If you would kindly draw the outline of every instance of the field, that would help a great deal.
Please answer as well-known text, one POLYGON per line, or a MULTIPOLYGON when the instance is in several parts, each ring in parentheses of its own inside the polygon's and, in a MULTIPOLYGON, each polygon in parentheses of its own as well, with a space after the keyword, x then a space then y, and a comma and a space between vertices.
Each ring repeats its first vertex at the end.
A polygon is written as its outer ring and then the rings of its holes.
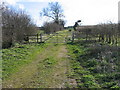
POLYGON ((0 74, 0 88, 3 90, 12 89, 10 90, 17 89, 45 89, 49 88, 54 89, 87 89, 120 89, 120 21, 118 20, 116 15, 114 15, 117 11, 119 5, 117 0, 110 1, 105 4, 104 0, 94 1, 89 0, 84 2, 81 0, 77 1, 73 0, 69 1, 63 0, 48 0, 40 2, 35 0, 29 1, 30 2, 25 1, 7 0, 3 0, 0 4, 0 25, 1 37, 0 41, 1 45, 0 54, 1 55, 0 59, 0 69, 1 67, 0 74))
POLYGON ((24 44, 17 44, 13 47, 8 49, 2 49, 3 55, 2 67, 3 73, 2 77, 3 81, 3 88, 102 88, 106 89, 113 88, 120 88, 120 60, 119 62, 120 57, 119 48, 119 44, 117 47, 113 45, 101 44, 101 42, 98 42, 94 43, 94 41, 90 40, 87 41, 83 39, 75 39, 73 43, 72 40, 72 32, 74 31, 64 30, 65 31, 60 31, 54 36, 44 43, 36 44, 38 43, 24 44))
POLYGON ((119 88, 119 82, 120 76, 119 69, 120 64, 119 60, 120 56, 120 53, 117 51, 116 50, 111 52, 111 46, 110 48, 109 46, 108 50, 103 50, 107 48, 105 47, 103 45, 102 49, 101 47, 95 47, 90 48, 89 46, 91 43, 80 42, 76 42, 76 43, 69 44, 68 46, 72 60, 72 67, 73 71, 71 76, 75 78, 78 84, 78 87, 81 88, 119 88), (109 47, 110 49, 109 51, 109 47))

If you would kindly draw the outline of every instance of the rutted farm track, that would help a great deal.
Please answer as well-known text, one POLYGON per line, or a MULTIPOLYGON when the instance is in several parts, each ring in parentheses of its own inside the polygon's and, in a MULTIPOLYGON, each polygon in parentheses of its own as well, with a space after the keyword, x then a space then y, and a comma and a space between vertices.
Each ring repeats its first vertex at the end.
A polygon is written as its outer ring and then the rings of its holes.
POLYGON ((4 81, 3 86, 5 88, 34 88, 32 87, 37 88, 62 88, 66 87, 65 85, 70 83, 70 79, 68 77, 67 79, 67 74, 70 70, 68 57, 67 54, 67 50, 65 45, 56 45, 58 46, 54 45, 56 46, 49 46, 42 52, 44 53, 39 54, 36 59, 37 60, 35 60, 31 63, 26 66, 21 67, 20 71, 16 73, 9 77, 9 80, 4 81), (48 66, 44 64, 44 60, 50 59, 48 58, 53 59, 54 59, 55 64, 50 66, 51 67, 46 67, 48 66))
POLYGON ((78 86, 77 85, 75 79, 68 78, 69 72, 71 72, 70 63, 68 55, 68 50, 67 52, 66 44, 62 44, 64 43, 60 44, 50 44, 40 53, 37 56, 32 62, 22 66, 19 70, 18 72, 14 73, 8 78, 3 81, 3 88, 65 88, 69 86, 74 87, 78 86))

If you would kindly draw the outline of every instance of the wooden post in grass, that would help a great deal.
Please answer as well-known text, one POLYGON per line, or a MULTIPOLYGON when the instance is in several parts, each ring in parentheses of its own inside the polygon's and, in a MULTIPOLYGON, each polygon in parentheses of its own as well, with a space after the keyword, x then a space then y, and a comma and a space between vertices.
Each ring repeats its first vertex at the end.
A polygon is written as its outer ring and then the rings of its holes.
POLYGON ((40 34, 40 42, 42 42, 42 34, 40 34))
POLYGON ((37 35, 37 44, 38 42, 38 33, 37 35))
POLYGON ((74 31, 72 34, 72 42, 74 42, 74 31))
POLYGON ((56 37, 57 35, 56 39, 57 45, 58 43, 58 33, 56 33, 56 37))
POLYGON ((27 36, 28 42, 29 44, 30 41, 29 36, 27 36))

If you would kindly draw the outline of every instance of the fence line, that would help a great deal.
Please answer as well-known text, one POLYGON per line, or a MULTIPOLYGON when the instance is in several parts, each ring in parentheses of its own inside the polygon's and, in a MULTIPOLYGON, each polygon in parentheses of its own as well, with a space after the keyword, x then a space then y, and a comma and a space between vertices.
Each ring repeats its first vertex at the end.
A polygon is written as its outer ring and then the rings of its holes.
MULTIPOLYGON (((63 43, 59 37, 59 35, 60 37, 65 37, 64 39, 65 39, 65 42, 68 39, 66 38, 67 37, 60 34, 60 35, 58 33, 52 34, 51 35, 46 35, 46 34, 34 34, 34 35, 25 35, 25 39, 24 40, 27 41, 26 43, 43 43, 49 40, 49 39, 51 39, 53 36, 56 42, 53 43, 63 43), (55 38, 54 36, 56 36, 55 38), (57 40, 57 41, 56 40, 57 40), (60 41, 59 41, 60 40, 60 41)), ((74 37, 74 33, 71 35, 72 37, 71 37, 71 41, 74 42, 74 38, 76 38, 74 37)))
POLYGON ((43 34, 35 34, 33 35, 25 35, 25 36, 24 40, 30 43, 32 43, 29 41, 35 39, 37 41, 35 42, 31 42, 34 43, 41 43, 45 42, 57 34, 54 34, 44 39, 44 37, 47 35, 43 34))

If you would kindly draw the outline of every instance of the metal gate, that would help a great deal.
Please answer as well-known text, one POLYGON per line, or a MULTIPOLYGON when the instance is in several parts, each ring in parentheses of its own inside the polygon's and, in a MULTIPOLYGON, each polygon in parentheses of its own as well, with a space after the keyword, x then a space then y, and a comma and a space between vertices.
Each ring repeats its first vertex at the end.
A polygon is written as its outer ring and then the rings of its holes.
POLYGON ((42 43, 40 42, 49 43, 65 43, 72 40, 72 33, 70 32, 61 32, 63 31, 52 34, 47 35, 49 34, 43 34, 29 35, 25 35, 25 38, 28 43, 42 43))
POLYGON ((66 43, 72 40, 72 36, 71 33, 55 33, 54 36, 47 41, 45 42, 50 43, 66 43))

